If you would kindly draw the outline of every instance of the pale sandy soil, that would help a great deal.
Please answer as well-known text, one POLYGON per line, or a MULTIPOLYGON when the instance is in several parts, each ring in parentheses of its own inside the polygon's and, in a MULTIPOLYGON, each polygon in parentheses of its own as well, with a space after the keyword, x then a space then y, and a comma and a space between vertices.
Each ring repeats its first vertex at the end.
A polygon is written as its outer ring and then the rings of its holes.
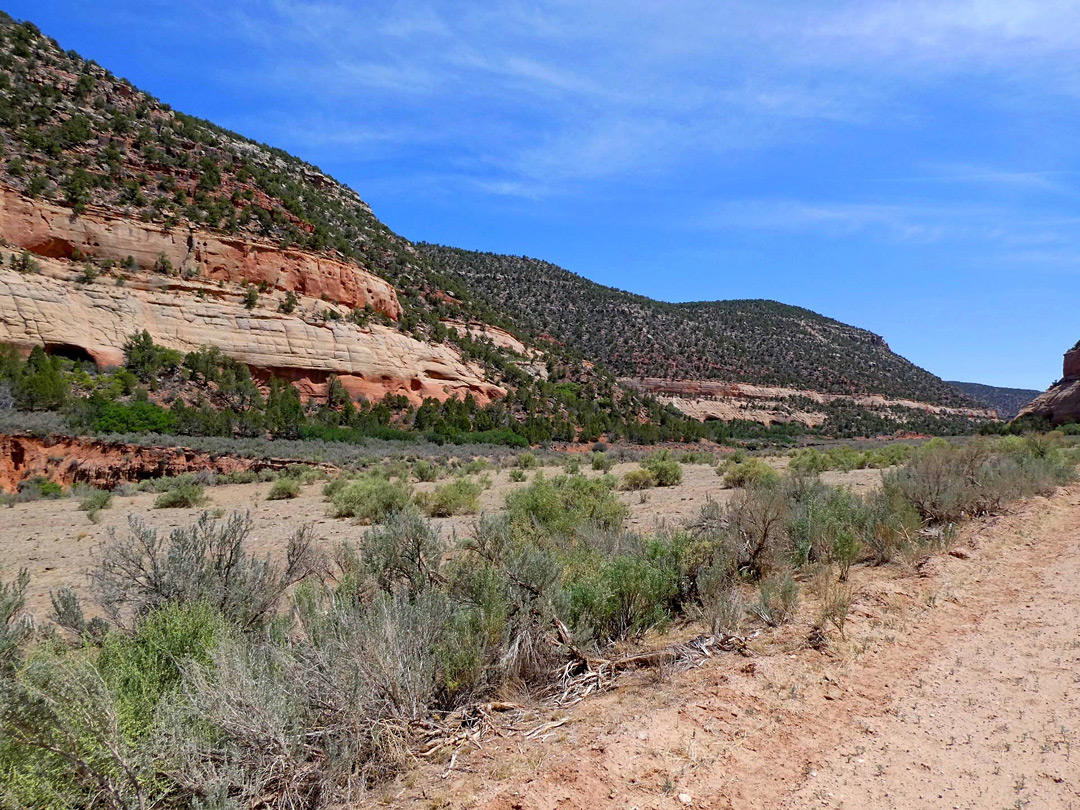
MULTIPOLYGON (((28 608, 40 618, 49 614, 49 592, 66 584, 88 597, 86 572, 94 558, 94 549, 114 531, 126 533, 128 515, 135 515, 162 532, 191 524, 204 509, 250 511, 255 526, 247 546, 252 552, 277 554, 283 550, 290 535, 304 523, 314 523, 323 544, 330 549, 344 540, 358 541, 367 529, 349 520, 328 517, 321 482, 304 487, 301 496, 292 500, 266 501, 270 483, 214 486, 205 490, 211 501, 204 507, 193 509, 153 509, 156 494, 141 493, 131 497, 114 497, 112 508, 101 511, 99 523, 92 523, 73 498, 17 504, 10 508, 0 508, 0 578, 9 579, 21 568, 28 568, 31 580, 28 608)), ((645 532, 665 523, 680 523, 695 515, 708 496, 721 501, 732 494, 708 465, 684 465, 684 482, 678 487, 651 489, 642 497, 638 492, 620 492, 619 497, 631 507, 630 528, 645 532)), ((507 493, 528 483, 510 483, 507 470, 488 472, 493 484, 480 498, 480 509, 491 514, 500 510, 507 493)), ((880 471, 865 470, 848 473, 828 473, 834 483, 845 483, 862 492, 880 480, 880 471)), ((477 516, 459 516, 434 520, 448 540, 454 534, 467 537, 477 516)), ((637 464, 620 464, 612 472, 615 476, 636 468, 637 464)), ((415 484, 417 491, 430 490, 439 484, 415 484)), ((550 466, 542 471, 550 477, 562 471, 550 466)), ((538 472, 529 470, 528 481, 538 472)))
MULTIPOLYGON (((566 718, 567 722, 538 739, 489 733, 479 748, 464 748, 448 774, 445 762, 420 765, 371 798, 370 805, 418 808, 678 808, 688 798, 698 808, 1031 808, 1080 809, 1080 485, 1023 504, 1007 515, 965 526, 954 553, 852 570, 856 595, 845 639, 833 635, 826 653, 810 650, 805 642, 815 614, 809 587, 795 622, 755 638, 749 658, 726 653, 689 672, 628 673, 614 689, 566 710, 537 709, 531 723, 566 718)), ((153 495, 143 494, 117 500, 94 526, 71 500, 22 504, 0 513, 0 568, 5 576, 25 565, 33 577, 32 608, 44 616, 49 589, 68 581, 83 589, 94 546, 133 512, 164 529, 189 523, 199 510, 152 510, 153 495)), ((253 549, 277 552, 296 525, 313 520, 326 544, 362 535, 365 528, 327 517, 318 483, 294 501, 266 502, 268 484, 208 488, 214 507, 251 510, 256 526, 253 549)), ((706 497, 728 497, 711 467, 688 466, 682 487, 652 490, 643 504, 637 493, 623 493, 639 530, 692 517, 706 497)), ((504 470, 482 498, 482 508, 493 512, 511 487, 504 470)), ((880 473, 863 471, 827 477, 861 490, 875 486, 880 473)), ((467 531, 471 518, 442 520, 445 531, 467 531)), ((692 636, 697 627, 673 627, 670 638, 692 636)))
POLYGON ((752 658, 729 654, 686 673, 626 676, 617 688, 568 710, 541 712, 534 720, 570 718, 542 740, 488 736, 480 749, 464 752, 446 778, 443 765, 429 767, 400 780, 378 800, 399 807, 574 808, 678 808, 688 801, 697 808, 1029 808, 1080 809, 1080 487, 1071 487, 1051 499, 1037 498, 1009 515, 965 527, 954 555, 853 571, 857 594, 845 641, 836 639, 826 655, 804 645, 813 610, 807 605, 793 625, 756 639, 752 658))

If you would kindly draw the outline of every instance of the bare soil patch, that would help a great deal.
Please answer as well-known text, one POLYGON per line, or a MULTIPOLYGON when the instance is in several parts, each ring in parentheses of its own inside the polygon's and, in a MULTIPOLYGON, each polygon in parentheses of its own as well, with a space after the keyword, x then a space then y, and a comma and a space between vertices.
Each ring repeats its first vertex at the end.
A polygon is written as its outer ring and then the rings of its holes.
MULTIPOLYGON (((31 575, 28 608, 42 618, 50 609, 49 592, 67 583, 86 596, 86 573, 93 560, 94 550, 113 531, 124 532, 131 514, 164 532, 192 523, 202 510, 249 511, 255 523, 248 550, 274 555, 284 551, 289 536, 302 524, 313 522, 322 541, 330 548, 345 540, 358 541, 367 529, 347 519, 329 518, 320 482, 303 487, 299 497, 289 500, 267 501, 271 483, 208 486, 209 505, 191 509, 153 509, 156 494, 142 493, 127 497, 116 495, 110 508, 99 513, 99 523, 92 523, 74 499, 47 500, 16 504, 0 511, 0 576, 8 578, 25 566, 31 575)), ((725 489, 714 468, 707 465, 684 465, 684 480, 679 486, 618 494, 631 510, 628 527, 644 533, 664 524, 676 525, 696 515, 708 497, 723 501, 735 490, 725 489)), ((528 484, 509 481, 509 470, 489 471, 493 484, 480 495, 480 511, 490 513, 500 511, 508 491, 528 484)), ((861 470, 848 473, 827 473, 823 479, 862 491, 880 482, 880 470, 861 470)), ((476 516, 465 515, 434 520, 448 539, 453 534, 468 537, 476 516)), ((560 474, 560 468, 551 467, 528 471, 528 481, 540 472, 548 476, 560 474)), ((638 465, 629 463, 616 465, 611 475, 620 476, 638 465)), ((415 484, 416 491, 430 491, 441 482, 415 484)), ((585 475, 598 475, 593 470, 583 470, 585 475)))
POLYGON ((811 612, 804 608, 794 623, 754 641, 752 658, 728 654, 684 674, 626 676, 617 688, 566 711, 537 714, 537 719, 568 719, 541 739, 488 737, 480 749, 464 752, 446 778, 444 764, 401 779, 380 798, 397 806, 518 808, 681 807, 726 808, 1080 808, 1080 527, 1080 487, 1073 486, 1051 499, 1037 498, 1008 515, 966 526, 953 555, 853 571, 858 593, 846 637, 823 654, 805 646, 811 612))
MULTIPOLYGON (((629 673, 613 689, 567 710, 536 709, 532 722, 564 721, 532 740, 517 734, 487 736, 480 747, 463 749, 449 772, 445 762, 420 765, 372 797, 371 803, 410 807, 566 808, 691 806, 713 808, 1080 808, 1080 485, 1034 499, 1003 516, 966 525, 952 554, 852 570, 856 595, 845 639, 834 638, 824 654, 806 646, 814 610, 808 595, 794 622, 753 640, 750 656, 722 655, 689 672, 629 673)), ((32 575, 30 608, 41 617, 48 611, 48 591, 67 583, 84 592, 96 545, 135 514, 162 530, 189 524, 201 510, 153 510, 154 494, 119 497, 94 525, 72 499, 18 504, 6 511, 0 530, 0 559, 5 577, 25 566, 32 575)), ((294 500, 266 501, 270 483, 210 487, 211 508, 250 510, 255 523, 251 549, 276 554, 301 523, 314 522, 326 544, 360 538, 366 527, 327 517, 320 484, 309 485, 294 500)), ((620 494, 631 510, 631 526, 640 531, 693 517, 707 498, 723 499, 731 494, 708 465, 686 465, 681 486, 620 494)), ((827 481, 863 490, 878 485, 879 470, 825 474, 827 481)), ((481 498, 481 509, 495 512, 514 485, 501 470, 481 498)), ((438 520, 445 533, 468 533, 473 517, 438 520)), ((697 627, 673 627, 665 641, 692 636, 697 627)), ((528 706, 528 696, 506 695, 510 699, 528 706)))

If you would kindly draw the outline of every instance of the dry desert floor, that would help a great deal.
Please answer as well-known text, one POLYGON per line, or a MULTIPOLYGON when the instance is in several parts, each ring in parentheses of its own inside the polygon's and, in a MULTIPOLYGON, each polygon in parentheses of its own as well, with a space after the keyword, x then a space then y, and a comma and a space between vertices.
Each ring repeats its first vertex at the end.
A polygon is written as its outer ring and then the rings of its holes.
MULTIPOLYGON (((531 725, 551 723, 551 731, 528 738, 509 729, 491 732, 448 763, 422 763, 371 797, 371 805, 416 808, 680 808, 984 808, 1080 809, 1080 485, 1017 505, 1008 514, 964 525, 951 553, 853 569, 854 602, 844 638, 836 635, 823 653, 807 646, 813 611, 803 608, 793 623, 753 638, 748 655, 721 654, 688 671, 649 671, 624 675, 614 688, 567 709, 529 708, 531 725)), ((47 614, 49 590, 67 582, 83 592, 96 545, 134 514, 162 529, 189 524, 200 510, 154 510, 152 493, 118 498, 94 525, 72 499, 19 504, 0 513, 0 570, 5 578, 23 566, 32 574, 30 607, 41 618, 47 614)), ((365 528, 327 517, 320 484, 310 485, 293 501, 266 501, 269 483, 210 487, 211 508, 250 510, 256 525, 251 548, 277 554, 296 525, 312 521, 327 544, 361 536, 365 528)), ((692 465, 680 487, 619 494, 631 508, 631 527, 641 531, 694 516, 706 498, 728 497, 712 467, 692 465)), ((864 490, 878 485, 879 471, 826 474, 828 481, 864 490)), ((512 484, 502 470, 482 497, 482 509, 495 512, 512 484)), ((445 533, 468 533, 472 517, 438 520, 445 533)), ((669 638, 692 636, 696 627, 675 626, 669 638)))

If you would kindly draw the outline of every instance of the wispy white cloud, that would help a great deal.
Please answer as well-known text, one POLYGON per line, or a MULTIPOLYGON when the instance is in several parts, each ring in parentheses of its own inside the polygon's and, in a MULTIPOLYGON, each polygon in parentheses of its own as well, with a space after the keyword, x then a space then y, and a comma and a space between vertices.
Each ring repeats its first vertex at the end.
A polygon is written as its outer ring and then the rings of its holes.
MULTIPOLYGON (((350 146, 359 160, 384 155, 393 147, 406 160, 420 144, 440 150, 439 158, 472 185, 498 195, 532 182, 536 194, 579 193, 582 183, 728 160, 782 146, 812 144, 829 132, 895 130, 932 125, 936 111, 926 107, 919 94, 962 76, 979 82, 980 104, 1033 106, 1049 95, 1073 94, 1080 85, 1080 4, 1063 0, 847 0, 831 4, 713 2, 698 0, 666 5, 624 0, 476 3, 454 6, 419 0, 406 4, 352 0, 248 1, 222 9, 232 31, 266 53, 266 61, 230 78, 241 88, 271 86, 284 104, 300 99, 335 110, 318 132, 298 133, 296 143, 350 146), (370 135, 379 126, 394 134, 390 139, 370 135)), ((1004 165, 981 173, 957 163, 950 178, 947 165, 936 170, 940 181, 1051 192, 1060 184, 1053 167, 1004 165)))
POLYGON ((1017 248, 1071 244, 1080 251, 1080 238, 1076 236, 1080 217, 1039 215, 1035 212, 1020 216, 1014 208, 983 204, 910 201, 880 203, 823 201, 742 199, 725 201, 712 205, 706 214, 689 224, 693 228, 712 230, 766 231, 815 234, 827 237, 845 237, 853 234, 872 232, 896 241, 937 242, 945 240, 1017 248))

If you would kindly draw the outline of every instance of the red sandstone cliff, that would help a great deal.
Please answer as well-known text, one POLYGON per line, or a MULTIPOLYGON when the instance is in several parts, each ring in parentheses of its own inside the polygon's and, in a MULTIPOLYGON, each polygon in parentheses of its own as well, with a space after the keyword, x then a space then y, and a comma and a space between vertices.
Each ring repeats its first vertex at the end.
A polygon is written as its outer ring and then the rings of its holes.
POLYGON ((272 459, 253 459, 211 455, 185 447, 154 447, 62 437, 39 438, 30 436, 0 435, 0 491, 15 492, 22 481, 40 476, 66 487, 80 483, 110 490, 122 483, 202 471, 227 473, 250 470, 283 469, 294 462, 272 459))
POLYGON ((1044 418, 1055 426, 1080 421, 1080 348, 1074 348, 1065 354, 1063 366, 1063 379, 1019 411, 1017 419, 1029 416, 1044 418))
POLYGON ((387 393, 403 395, 416 404, 427 396, 442 400, 471 393, 482 405, 505 395, 505 389, 487 380, 481 368, 465 361, 451 345, 422 342, 394 328, 374 322, 362 327, 344 318, 351 308, 367 306, 396 320, 402 312, 393 286, 353 264, 187 227, 168 229, 93 210, 83 215, 0 188, 0 238, 12 247, 34 253, 38 272, 24 273, 14 271, 13 250, 0 250, 0 340, 27 349, 35 345, 90 357, 102 368, 122 363, 124 342, 131 333, 145 329, 158 344, 185 352, 211 345, 249 366, 258 377, 279 376, 296 384, 305 397, 325 395, 328 378, 336 374, 352 396, 378 399, 387 393), (80 254, 120 263, 131 255, 137 267, 117 270, 92 282, 80 281, 80 262, 70 260, 80 254), (244 306, 244 284, 265 284, 254 308, 244 306), (279 310, 287 292, 297 295, 296 307, 288 315, 279 310), (151 270, 160 255, 168 259, 175 272, 163 273, 151 270))
POLYGON ((0 187, 0 239, 45 258, 69 259, 78 254, 121 262, 130 256, 141 268, 152 268, 162 255, 181 275, 237 283, 265 284, 271 288, 328 300, 351 308, 369 306, 395 320, 402 312, 394 288, 384 280, 352 264, 296 250, 284 249, 269 243, 242 239, 185 225, 169 228, 119 217, 97 207, 77 216, 70 209, 31 199, 11 189, 0 187))

